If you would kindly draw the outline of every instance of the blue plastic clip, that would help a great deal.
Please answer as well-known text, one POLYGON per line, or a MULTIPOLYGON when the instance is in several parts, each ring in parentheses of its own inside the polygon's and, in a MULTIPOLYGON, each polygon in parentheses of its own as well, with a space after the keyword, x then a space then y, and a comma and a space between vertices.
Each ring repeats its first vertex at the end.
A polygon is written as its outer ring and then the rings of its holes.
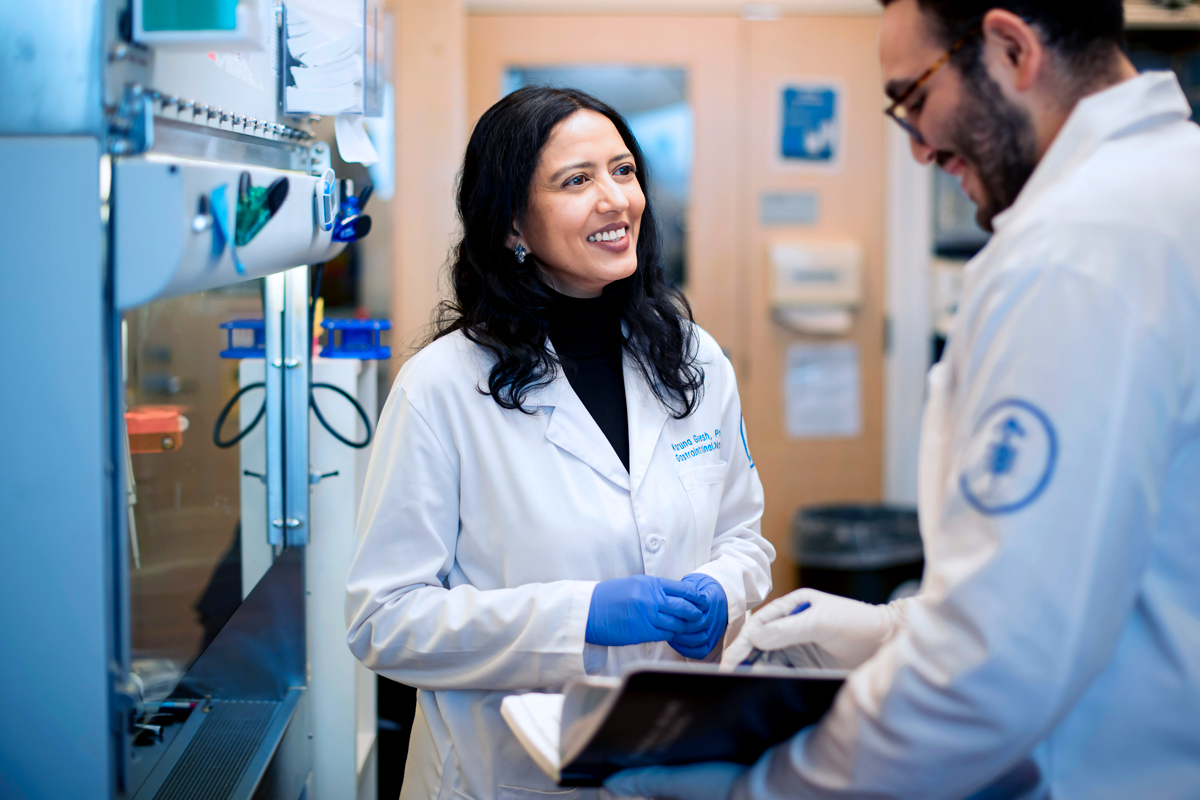
POLYGON ((387 320, 337 319, 324 319, 320 326, 328 331, 326 346, 319 352, 322 358, 350 358, 364 360, 385 360, 390 358, 390 347, 384 346, 380 343, 381 332, 391 328, 391 323, 387 320))
MULTIPOLYGON (((366 236, 371 231, 371 218, 364 214, 365 207, 370 198, 374 187, 369 183, 357 197, 348 192, 344 194, 332 235, 333 241, 348 243, 356 241, 366 236)), ((348 185, 348 181, 343 183, 344 188, 348 185)))
POLYGON ((236 271, 240 275, 245 273, 244 265, 239 260, 229 227, 230 216, 226 196, 227 184, 223 184, 212 190, 210 202, 214 224, 213 231, 212 253, 214 257, 219 257, 228 243, 231 255, 236 271))
POLYGON ((229 239, 228 220, 229 214, 226 199, 226 184, 222 184, 212 190, 210 197, 210 205, 213 222, 212 255, 217 258, 222 254, 229 239))
POLYGON ((220 324, 219 328, 227 330, 228 336, 228 348, 220 352, 220 358, 228 359, 265 358, 265 324, 263 319, 245 319, 243 320, 234 320, 220 324), (245 346, 241 343, 234 345, 235 332, 244 330, 253 331, 253 338, 251 346, 245 346))

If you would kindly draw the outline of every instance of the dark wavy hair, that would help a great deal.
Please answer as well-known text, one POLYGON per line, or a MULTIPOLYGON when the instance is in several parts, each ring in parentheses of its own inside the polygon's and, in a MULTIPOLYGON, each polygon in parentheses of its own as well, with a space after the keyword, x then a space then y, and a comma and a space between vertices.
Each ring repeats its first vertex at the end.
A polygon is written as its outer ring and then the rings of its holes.
MULTIPOLYGON (((1125 45, 1125 17, 1123 0, 917 0, 921 10, 932 16, 937 34, 943 46, 949 48, 961 39, 968 38, 968 42, 955 56, 955 63, 962 67, 971 67, 977 64, 981 50, 978 39, 969 35, 992 9, 1002 9, 1010 11, 1040 29, 1048 44, 1062 55, 1076 72, 1087 73, 1101 70, 1125 45)), ((880 0, 886 8, 898 0, 880 0)))
POLYGON ((624 348, 632 356, 658 400, 678 420, 690 415, 702 397, 704 373, 699 363, 691 310, 684 296, 665 281, 657 224, 651 205, 647 171, 643 155, 625 120, 612 108, 581 91, 537 86, 517 90, 495 104, 480 118, 469 140, 458 183, 457 207, 463 233, 453 250, 450 271, 454 298, 440 303, 431 341, 459 331, 496 358, 483 393, 492 396, 501 407, 533 413, 523 405, 529 393, 554 381, 560 363, 548 347, 548 312, 553 295, 540 278, 534 257, 521 264, 506 244, 515 224, 523 222, 529 201, 532 179, 543 149, 558 124, 580 110, 594 111, 610 119, 635 160, 637 179, 646 198, 636 249, 637 267, 634 274, 611 285, 606 291, 617 293, 625 329, 624 348))

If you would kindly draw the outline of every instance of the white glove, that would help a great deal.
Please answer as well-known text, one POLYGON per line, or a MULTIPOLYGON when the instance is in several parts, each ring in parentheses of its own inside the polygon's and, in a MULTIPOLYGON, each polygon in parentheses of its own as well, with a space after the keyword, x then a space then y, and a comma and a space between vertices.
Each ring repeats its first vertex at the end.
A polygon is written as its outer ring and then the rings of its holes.
POLYGON ((617 797, 636 797, 654 800, 727 800, 735 782, 748 768, 742 765, 720 762, 711 762, 679 767, 654 767, 626 770, 615 774, 605 781, 604 788, 617 797))
POLYGON ((751 616, 734 642, 726 649, 722 659, 722 669, 737 667, 756 649, 767 652, 783 650, 793 664, 817 664, 828 667, 854 669, 871 657, 895 632, 902 621, 909 598, 881 606, 869 604, 809 589, 799 589, 765 606, 751 616), (810 607, 798 613, 792 613, 806 602, 810 607))

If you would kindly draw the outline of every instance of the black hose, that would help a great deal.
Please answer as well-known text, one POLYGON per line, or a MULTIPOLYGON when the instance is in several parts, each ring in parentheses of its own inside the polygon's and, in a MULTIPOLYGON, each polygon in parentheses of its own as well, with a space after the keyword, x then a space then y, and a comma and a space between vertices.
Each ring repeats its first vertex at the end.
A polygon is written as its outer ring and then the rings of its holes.
MULTIPOLYGON (((368 414, 356 399, 339 387, 325 383, 313 383, 310 389, 310 405, 322 426, 338 441, 352 448, 361 449, 370 444, 373 434, 368 414), (366 429, 366 436, 362 442, 352 442, 335 430, 324 417, 311 390, 317 388, 328 389, 337 392, 351 403, 362 420, 366 429)), ((259 424, 265 415, 265 401, 250 424, 230 440, 221 440, 220 432, 232 408, 245 393, 255 388, 265 388, 265 383, 259 382, 244 386, 228 401, 219 414, 213 432, 213 442, 218 448, 227 449, 237 444, 259 424)))
MULTIPOLYGON (((370 444, 373 434, 369 416, 355 398, 337 386, 325 383, 311 383, 311 358, 309 363, 310 395, 310 405, 319 422, 335 439, 347 446, 357 449, 365 448, 370 444), (360 443, 352 442, 333 429, 321 413, 312 390, 317 388, 325 388, 339 393, 351 403, 363 421, 366 431, 366 438, 360 443)), ((314 326, 316 301, 320 294, 323 278, 324 264, 315 265, 314 285, 308 311, 308 327, 309 341, 312 341, 315 335, 314 326)))
POLYGON ((371 442, 373 434, 369 417, 365 410, 355 398, 340 387, 326 383, 312 383, 310 391, 310 405, 319 422, 338 441, 351 448, 360 449, 367 447, 371 442), (318 388, 329 389, 341 395, 352 404, 362 420, 366 430, 366 436, 362 442, 352 442, 339 433, 326 421, 319 408, 312 390, 318 388))
MULTIPOLYGON (((309 363, 309 375, 310 389, 309 394, 310 406, 321 425, 338 441, 351 448, 360 449, 367 447, 373 438, 373 433, 369 416, 359 402, 351 395, 339 387, 325 383, 312 383, 311 376, 312 363, 310 358, 309 363), (362 442, 352 442, 335 430, 324 417, 319 408, 312 391, 317 388, 329 389, 341 395, 351 403, 362 420, 366 430, 366 436, 362 442)), ((256 388, 265 388, 265 383, 259 382, 244 386, 228 401, 219 414, 213 432, 213 442, 219 448, 226 449, 235 445, 251 432, 263 418, 265 414, 265 398, 262 406, 250 424, 233 438, 226 441, 220 440, 220 432, 232 408, 245 393, 256 388)), ((314 288, 308 309, 308 342, 313 340, 316 300, 320 292, 323 276, 323 265, 316 265, 314 288)))
POLYGON ((221 410, 217 418, 213 432, 213 442, 219 448, 226 449, 235 445, 251 432, 263 418, 265 414, 265 397, 263 404, 250 424, 233 438, 226 441, 221 440, 220 433, 228 415, 234 406, 244 394, 253 389, 266 387, 264 382, 257 382, 244 386, 238 390, 221 410))

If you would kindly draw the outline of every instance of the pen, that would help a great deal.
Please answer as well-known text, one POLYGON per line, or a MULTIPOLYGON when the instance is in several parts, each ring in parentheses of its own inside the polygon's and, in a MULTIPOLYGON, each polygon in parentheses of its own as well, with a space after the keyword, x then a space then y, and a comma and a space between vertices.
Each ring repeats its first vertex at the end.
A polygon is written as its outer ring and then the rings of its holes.
MULTIPOLYGON (((757 648, 753 648, 750 654, 739 666, 752 666, 758 662, 765 655, 765 651, 760 650, 757 648)), ((795 608, 788 616, 793 616, 802 612, 811 607, 811 602, 804 602, 795 608)))

